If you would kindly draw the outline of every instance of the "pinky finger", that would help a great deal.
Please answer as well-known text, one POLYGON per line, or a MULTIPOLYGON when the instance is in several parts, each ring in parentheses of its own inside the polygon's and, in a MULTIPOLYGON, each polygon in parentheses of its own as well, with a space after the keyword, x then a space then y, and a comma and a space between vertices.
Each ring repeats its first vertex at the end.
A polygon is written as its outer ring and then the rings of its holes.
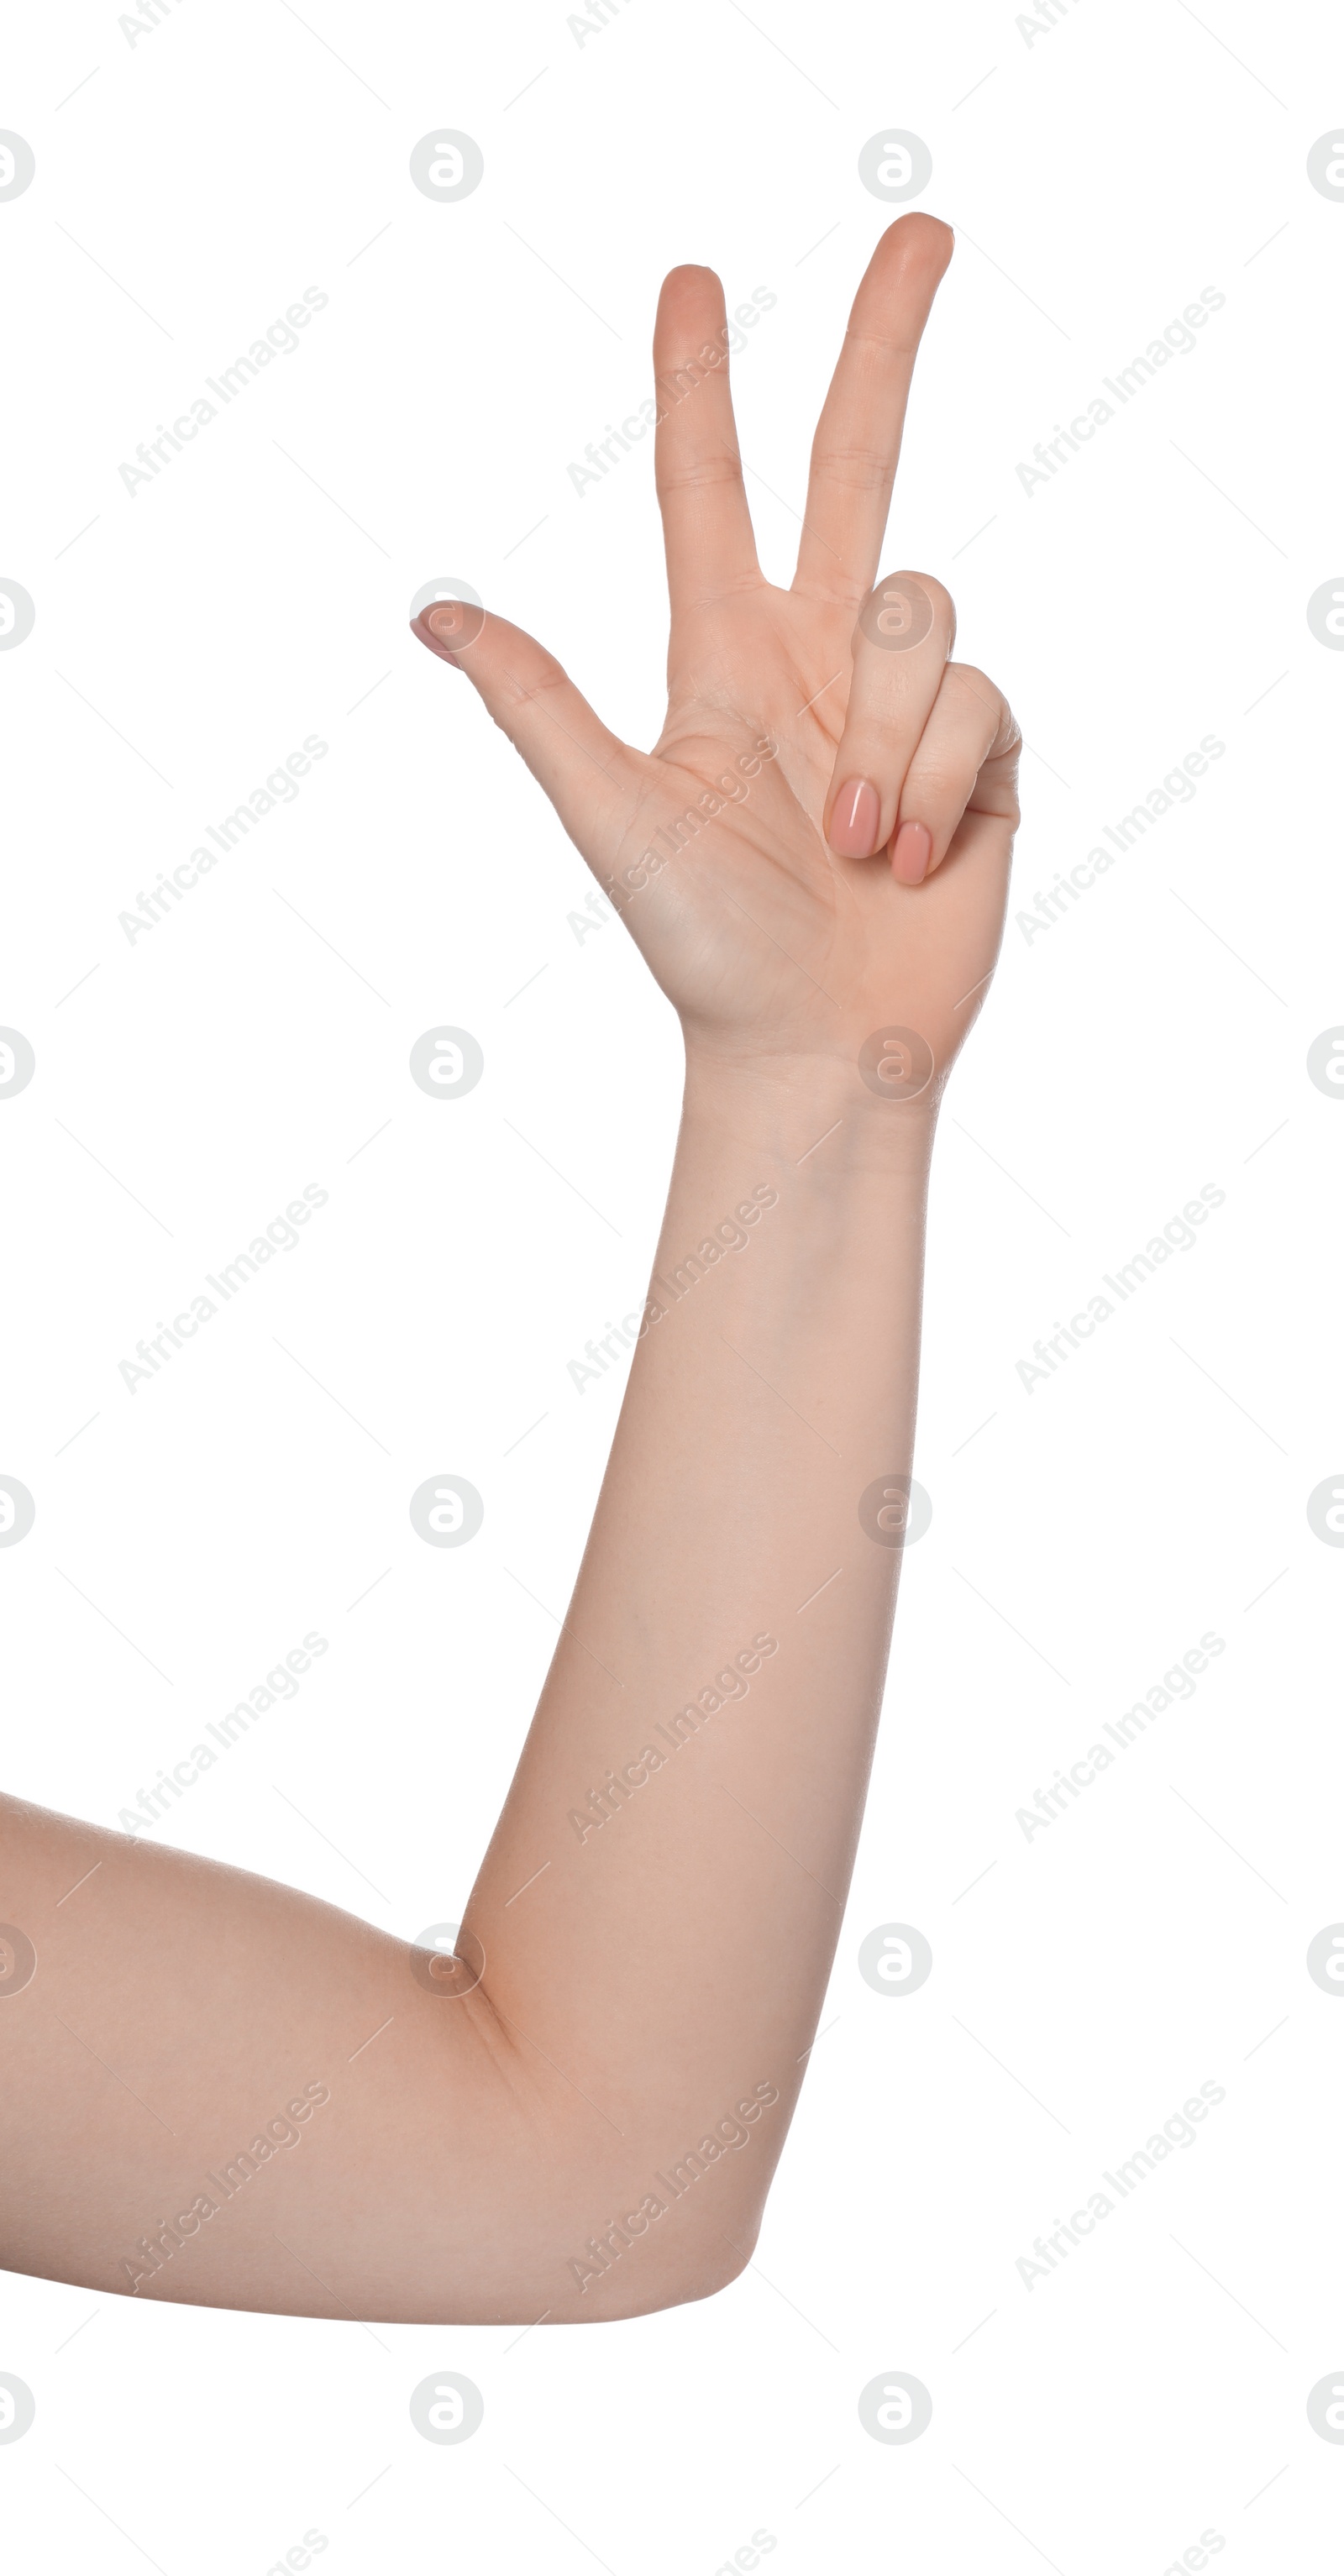
POLYGON ((1015 826, 1017 818, 1016 777, 1021 736, 1008 704, 995 684, 973 666, 949 663, 903 782, 890 849, 893 872, 899 882, 915 886, 934 873, 945 857, 967 810, 996 814, 1015 826))

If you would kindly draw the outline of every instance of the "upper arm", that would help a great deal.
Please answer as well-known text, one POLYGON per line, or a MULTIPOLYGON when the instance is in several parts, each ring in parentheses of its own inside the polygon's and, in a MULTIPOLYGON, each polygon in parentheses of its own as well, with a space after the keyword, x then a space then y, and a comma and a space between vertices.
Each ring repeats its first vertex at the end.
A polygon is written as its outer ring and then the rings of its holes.
POLYGON ((630 2144, 614 2119, 494 2010, 486 1979, 462 1997, 436 1992, 424 1975, 426 1954, 325 1903, 251 1874, 0 1800, 0 1920, 25 1936, 37 1959, 29 1981, 0 2000, 0 2167, 6 2175, 0 2265, 98 2289, 209 2305, 398 2321, 531 2322, 540 2314, 619 2314, 714 2287, 685 2228, 668 2234, 662 2255, 586 2295, 572 2260, 631 2193, 630 2144))
POLYGON ((529 2111, 516 2074, 511 2081, 480 2003, 436 1996, 415 1980, 407 1946, 333 1907, 273 1882, 6 1801, 0 1811, 0 1915, 26 1935, 37 1957, 29 1983, 0 2007, 0 2153, 7 2178, 0 2262, 92 2287, 201 2303, 312 2313, 402 2317, 476 2315, 507 2283, 485 2282, 471 2225, 483 2188, 507 2199, 509 2171, 527 2151, 529 2111))

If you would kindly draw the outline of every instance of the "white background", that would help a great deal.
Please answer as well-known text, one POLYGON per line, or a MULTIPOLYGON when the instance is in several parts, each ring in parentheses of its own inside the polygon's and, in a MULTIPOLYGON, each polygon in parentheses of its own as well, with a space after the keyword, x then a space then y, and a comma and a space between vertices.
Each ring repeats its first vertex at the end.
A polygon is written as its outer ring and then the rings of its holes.
MULTIPOLYGON (((412 592, 451 573, 552 644, 611 723, 645 745, 658 733, 665 604, 647 445, 578 496, 566 468, 648 393, 647 339, 660 275, 685 258, 776 296, 733 375, 763 562, 789 579, 811 430, 859 272, 891 212, 859 184, 857 156, 884 116, 930 145, 928 206, 960 235, 920 361, 886 558, 948 579, 967 656, 1009 691, 1028 739, 1014 916, 1211 733, 1224 757, 1069 913, 1030 941, 1011 915, 997 984, 949 1093, 936 1165, 918 1472, 935 1517, 907 1564, 874 1790, 821 2038, 750 2271, 712 2303, 596 2330, 367 2328, 152 2305, 6 2277, 0 2363, 35 2391, 37 2422, 0 2460, 16 2564, 261 2576, 314 2529, 331 2572, 474 2566, 712 2574, 762 2531, 779 2573, 877 2566, 1159 2576, 1211 2530, 1228 2576, 1326 2563, 1344 2458, 1307 2423, 1307 2391, 1344 2365, 1338 2148, 1344 2005, 1306 1975, 1308 1939, 1344 1914, 1338 1716, 1326 1648, 1344 1557, 1311 1533, 1305 1498, 1339 1469, 1337 1166, 1344 1108, 1307 1079, 1310 1041, 1344 1019, 1333 748, 1344 662, 1308 631, 1306 600, 1341 570, 1336 333, 1343 210, 1308 184, 1306 153, 1344 101, 1323 18, 1228 0, 1081 0, 1029 33, 1012 9, 631 0, 580 44, 563 9, 182 0, 133 44, 113 8, 71 0, 11 24, 1 121, 32 143, 38 175, 0 214, 7 273, 5 574, 34 597, 34 632, 0 662, 7 728, 2 1019, 36 1048, 35 1079, 0 1111, 10 1367, 1 1466, 36 1496, 35 1528, 0 1560, 7 1785, 105 1825, 312 1628, 330 1653, 156 1831, 414 1933, 460 1912, 550 1653, 615 1421, 618 1372, 578 1394, 567 1363, 643 1296, 679 1101, 676 1025, 618 924, 575 938, 587 872, 469 689, 407 634, 412 592), (301 1239, 133 1396, 117 1366, 309 1181, 330 1193, 301 1239), (132 946, 117 919, 311 732, 330 746, 297 795, 132 946), (1225 1652, 1076 1805, 1028 1842, 1015 1814, 1209 1629, 1225 1652), (330 298, 309 329, 134 498, 117 471, 310 285, 330 298), (1099 1333, 1028 1394, 1015 1365, 1208 1183, 1226 1202, 1099 1333), (1028 496, 1014 469, 1209 286, 1226 304, 1084 451, 1028 496), (1028 2289, 1016 2263, 1206 2081, 1227 2097, 1086 2243, 1028 2289), (406 1514, 413 1487, 448 1470, 480 1487, 486 1524, 468 1550, 425 1548, 406 1514), (469 1098, 431 1101, 408 1078, 413 1039, 445 1021, 477 1035, 487 1069, 469 1098), (416 193, 407 158, 438 118, 478 139, 486 176, 460 204, 416 193), (857 1974, 860 1939, 893 1920, 925 1932, 935 1969, 918 1995, 878 1995, 857 1974), (421 2440, 407 2395, 439 2367, 481 2386, 485 2423, 461 2448, 421 2440), (857 2393, 893 2369, 931 2389, 932 2426, 907 2448, 863 2431, 857 2393)), ((688 1978, 715 1932, 685 1922, 688 1978)))

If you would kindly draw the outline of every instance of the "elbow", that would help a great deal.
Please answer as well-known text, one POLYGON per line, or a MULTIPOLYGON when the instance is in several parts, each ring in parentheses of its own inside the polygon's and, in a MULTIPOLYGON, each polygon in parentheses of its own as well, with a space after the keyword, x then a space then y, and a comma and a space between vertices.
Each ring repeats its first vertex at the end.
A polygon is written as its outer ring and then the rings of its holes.
POLYGON ((711 2299, 738 2279, 750 2263, 757 2240, 759 2221, 754 2215, 740 2225, 730 2220, 731 2234, 708 2230, 695 2244, 665 2249, 664 2259, 654 2263, 628 2260, 612 2265, 599 2282, 589 2282, 562 2321, 621 2321, 711 2299))
POLYGON ((676 2295, 665 2302, 669 2306, 708 2299, 727 2288, 746 2271, 754 2253, 759 2230, 757 2222, 741 2230, 735 2230, 732 2238, 722 2237, 718 2249, 706 2248, 697 2263, 687 2268, 684 2284, 676 2295))

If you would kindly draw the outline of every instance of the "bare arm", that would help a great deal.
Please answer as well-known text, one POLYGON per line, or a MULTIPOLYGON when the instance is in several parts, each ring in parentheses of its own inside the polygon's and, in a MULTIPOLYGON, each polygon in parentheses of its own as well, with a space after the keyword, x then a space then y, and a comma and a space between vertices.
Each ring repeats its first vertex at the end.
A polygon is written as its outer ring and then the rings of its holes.
POLYGON ((519 746, 683 1018, 687 1092, 668 1210, 620 1423, 569 1617, 451 1966, 275 1884, 8 1802, 0 1858, 0 1917, 21 1935, 0 1958, 4 2264, 136 2295, 325 2315, 484 2321, 615 2317, 706 2294, 748 2256, 815 2027, 849 1882, 885 1672, 913 1429, 926 1173, 940 1088, 996 957, 1014 820, 1015 727, 991 682, 950 662, 952 607, 937 582, 902 575, 871 599, 913 355, 951 237, 913 216, 878 245, 819 429, 798 578, 773 591, 756 567, 721 351, 722 296, 708 271, 675 271, 660 306, 658 463, 673 609, 668 726, 651 756, 617 743, 542 649, 504 621, 431 614, 422 637, 459 663, 519 746), (58 1902, 89 1871, 76 1911, 58 1902))

